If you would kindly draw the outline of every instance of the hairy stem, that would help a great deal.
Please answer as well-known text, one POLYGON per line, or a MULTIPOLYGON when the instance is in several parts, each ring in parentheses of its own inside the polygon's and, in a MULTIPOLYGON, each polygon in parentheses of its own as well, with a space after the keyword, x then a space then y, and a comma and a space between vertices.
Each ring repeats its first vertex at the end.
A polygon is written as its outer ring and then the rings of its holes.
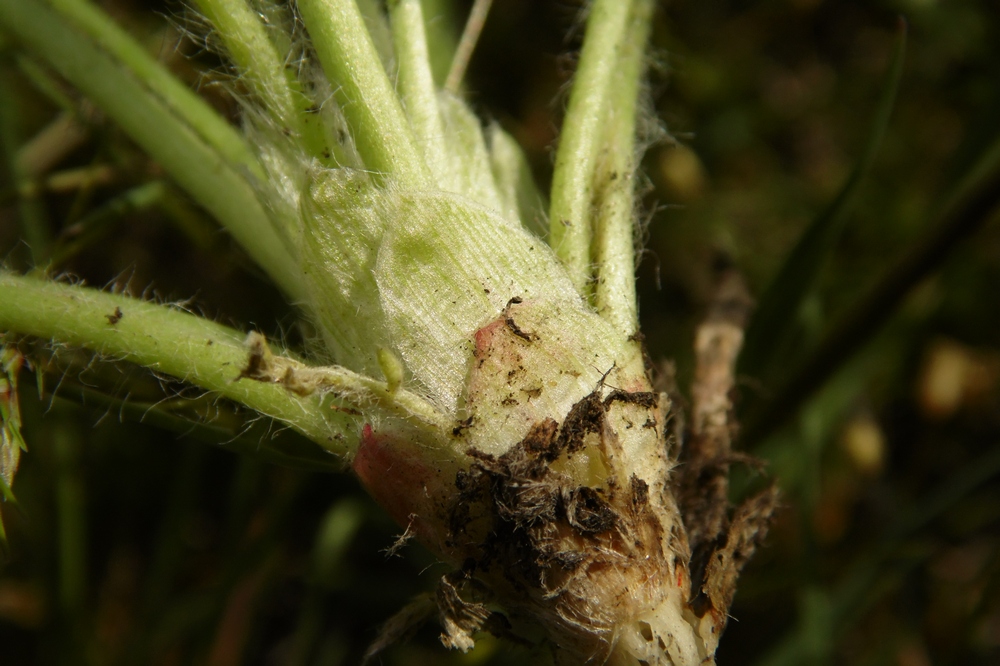
POLYGON ((279 385, 237 379, 247 364, 248 354, 243 333, 171 307, 153 304, 125 296, 0 272, 0 329, 52 340, 57 343, 87 348, 99 354, 145 366, 238 402, 287 424, 335 454, 346 454, 353 450, 356 440, 352 420, 336 410, 325 409, 317 397, 297 397, 279 385))
POLYGON ((407 117, 428 164, 440 185, 446 175, 452 171, 436 89, 430 64, 428 47, 421 4, 419 0, 398 0, 390 5, 391 24, 395 47, 399 58, 398 75, 398 85, 407 117))
POLYGON ((228 54, 240 72, 246 76, 254 92, 276 121, 297 136, 310 155, 319 159, 329 153, 317 115, 308 113, 312 102, 302 93, 302 86, 268 35, 265 27, 258 14, 249 7, 245 0, 194 0, 198 7, 213 25, 222 39, 228 54))
POLYGON ((568 270, 575 286, 581 294, 586 293, 590 279, 591 209, 594 196, 593 174, 605 134, 603 130, 618 75, 619 55, 627 34, 633 2, 626 0, 596 0, 590 10, 584 43, 561 133, 553 177, 550 216, 550 243, 568 270))
POLYGON ((368 169, 383 174, 403 186, 419 188, 428 184, 429 174, 399 100, 385 71, 357 6, 353 0, 299 0, 298 7, 324 71, 334 87, 336 96, 352 131, 358 151, 368 169))
POLYGON ((638 332, 638 313, 634 271, 635 267, 633 196, 634 190, 636 120, 639 90, 644 71, 644 57, 654 3, 649 0, 637 0, 622 50, 613 91, 614 104, 608 129, 607 152, 603 167, 598 171, 597 180, 604 189, 599 194, 598 207, 595 211, 593 253, 597 274, 594 303, 599 313, 611 322, 613 326, 627 337, 638 332))

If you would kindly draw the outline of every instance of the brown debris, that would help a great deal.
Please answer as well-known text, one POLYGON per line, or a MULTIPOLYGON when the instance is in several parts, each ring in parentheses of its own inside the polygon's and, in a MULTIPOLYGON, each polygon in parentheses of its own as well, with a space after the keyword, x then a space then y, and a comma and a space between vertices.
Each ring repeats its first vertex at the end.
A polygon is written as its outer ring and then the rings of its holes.
POLYGON ((270 374, 273 361, 273 355, 263 335, 252 333, 247 337, 248 358, 246 367, 242 369, 236 380, 246 378, 261 381, 274 381, 270 374))
POLYGON ((575 453, 583 448, 585 437, 591 433, 600 433, 603 428, 604 418, 607 408, 597 390, 579 401, 572 407, 560 430, 559 439, 559 449, 566 449, 569 454, 575 453))
POLYGON ((778 490, 774 485, 745 501, 736 511, 730 524, 724 545, 714 552, 707 564, 702 592, 713 608, 723 614, 727 613, 736 591, 738 576, 765 537, 778 502, 778 490))
MULTIPOLYGON (((601 663, 612 651, 620 629, 679 590, 692 612, 715 638, 724 629, 740 572, 765 536, 778 499, 773 487, 732 510, 727 497, 729 468, 735 461, 760 466, 753 457, 731 451, 736 429, 732 415, 733 372, 751 300, 738 273, 724 272, 708 318, 696 333, 696 378, 693 386, 690 427, 685 429, 683 414, 670 411, 670 401, 660 392, 623 390, 601 383, 571 407, 561 423, 541 416, 518 443, 499 456, 468 448, 469 467, 455 473, 456 492, 433 509, 446 528, 439 547, 462 569, 443 578, 435 595, 445 646, 468 651, 473 645, 473 633, 483 630, 510 637, 506 617, 490 610, 484 602, 500 604, 519 628, 541 625, 557 650, 557 663, 601 663), (618 439, 628 430, 663 446, 635 476, 621 466, 635 453, 618 439), (668 485, 670 447, 686 433, 686 444, 668 485), (473 598, 478 586, 489 591, 489 598, 473 598)), ((495 326, 509 339, 531 339, 514 321, 510 309, 520 301, 512 299, 495 326)), ((511 382, 524 370, 518 362, 500 368, 511 382)), ((656 634, 660 651, 673 661, 679 653, 656 634)), ((476 360, 483 366, 485 344, 477 340, 476 360)), ((452 434, 460 436, 472 421, 457 424, 452 434)))
POLYGON ((532 342, 538 339, 539 336, 523 331, 516 323, 513 317, 510 313, 510 309, 512 305, 519 304, 523 302, 520 297, 514 297, 509 300, 504 310, 504 321, 509 330, 516 336, 528 342, 532 342))
POLYGON ((720 632, 725 625, 739 574, 765 536, 778 501, 778 489, 773 486, 746 501, 730 516, 728 482, 730 465, 737 462, 760 468, 762 463, 749 455, 732 452, 732 441, 736 435, 732 398, 735 365, 743 340, 743 329, 753 304, 741 275, 732 268, 722 271, 706 320, 697 328, 695 341, 696 367, 692 393, 691 421, 675 483, 677 497, 691 544, 692 610, 699 618, 711 611, 720 632))
POLYGON ((491 612, 483 604, 468 602, 462 599, 456 586, 452 581, 460 574, 455 573, 446 575, 440 581, 436 595, 436 600, 444 633, 439 637, 444 646, 451 649, 457 649, 467 652, 474 646, 473 633, 480 630, 491 616, 491 612))
POLYGON ((591 534, 606 532, 612 529, 616 526, 618 518, 616 512, 603 497, 602 491, 583 486, 574 489, 562 489, 562 500, 565 510, 568 523, 582 533, 591 534))

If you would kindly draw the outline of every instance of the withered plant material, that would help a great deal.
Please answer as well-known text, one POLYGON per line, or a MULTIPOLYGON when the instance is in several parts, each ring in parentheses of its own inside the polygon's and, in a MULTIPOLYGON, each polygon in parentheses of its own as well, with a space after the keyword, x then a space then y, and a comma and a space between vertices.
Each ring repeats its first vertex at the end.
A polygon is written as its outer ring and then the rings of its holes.
POLYGON ((744 331, 753 303, 741 274, 731 267, 720 271, 706 317, 695 333, 695 376, 691 391, 692 403, 690 428, 681 455, 681 465, 676 476, 676 491, 692 551, 691 564, 693 586, 690 606, 698 617, 708 617, 720 635, 725 626, 740 572, 766 534, 777 503, 777 488, 772 486, 744 502, 732 515, 728 497, 730 464, 739 462, 760 468, 761 463, 748 455, 733 452, 732 443, 738 433, 732 412, 736 361, 743 342, 744 331))
POLYGON ((377 638, 370 644, 363 657, 362 664, 367 664, 392 644, 405 640, 431 617, 438 608, 432 594, 426 593, 418 596, 408 603, 381 626, 377 638))
POLYGON ((436 600, 444 633, 440 636, 442 643, 448 648, 469 651, 474 645, 473 634, 481 629, 491 616, 490 610, 483 604, 464 600, 452 579, 461 578, 461 573, 443 576, 437 588, 436 600))

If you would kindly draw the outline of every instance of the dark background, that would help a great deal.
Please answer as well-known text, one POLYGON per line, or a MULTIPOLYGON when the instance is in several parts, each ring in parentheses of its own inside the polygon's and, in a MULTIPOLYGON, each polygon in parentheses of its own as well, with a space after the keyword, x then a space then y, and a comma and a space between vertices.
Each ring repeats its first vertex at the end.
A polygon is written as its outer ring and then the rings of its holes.
MULTIPOLYGON (((783 505, 766 544, 746 571, 718 657, 719 664, 998 664, 1000 654, 1000 224, 988 217, 970 236, 914 272, 903 297, 884 304, 885 319, 783 408, 780 389, 904 255, 929 237, 954 186, 1000 134, 1000 15, 992 1, 734 2, 704 0, 665 4, 656 14, 646 123, 644 226, 648 238, 639 271, 643 328, 653 359, 674 359, 682 389, 690 381, 692 338, 721 261, 735 264, 762 299, 803 231, 832 203, 865 149, 903 15, 910 32, 898 100, 872 171, 859 187, 842 234, 827 243, 823 269, 803 303, 760 336, 776 339, 774 356, 740 378, 738 415, 754 436, 746 443, 783 489, 783 505)), ((382 621, 414 596, 431 589, 444 569, 416 544, 389 558, 386 552, 400 532, 347 475, 292 470, 261 461, 260 442, 271 442, 267 423, 240 436, 247 415, 138 370, 24 342, 44 381, 37 392, 33 373, 21 375, 27 452, 15 486, 22 510, 4 509, 11 555, 0 567, 0 661, 4 664, 355 664, 382 621)), ((58 271, 166 301, 182 300, 219 321, 296 339, 295 313, 204 214, 171 189, 156 204, 138 211, 112 205, 133 188, 163 176, 107 119, 56 80, 86 122, 88 136, 50 171, 110 164, 108 183, 41 195, 33 205, 65 252, 58 271)), ((484 117, 498 121, 524 145, 541 184, 548 185, 559 119, 580 36, 578 3, 496 0, 467 77, 467 97, 484 117)), ((180 4, 118 0, 100 3, 174 70, 232 118, 239 116, 221 60, 178 31, 187 21, 180 4)), ((445 652, 430 626, 384 655, 383 664, 519 664, 551 661, 544 650, 511 646, 486 636, 468 656, 445 652)), ((13 133, 25 142, 51 122, 58 106, 31 84, 11 44, 4 44, 2 66, 20 115, 13 133)), ((28 261, 18 234, 18 193, 5 175, 0 213, 0 252, 15 269, 28 261)), ((462 23, 468 4, 459 2, 433 22, 443 35, 462 23)), ((733 498, 763 482, 759 476, 737 469, 733 498)))

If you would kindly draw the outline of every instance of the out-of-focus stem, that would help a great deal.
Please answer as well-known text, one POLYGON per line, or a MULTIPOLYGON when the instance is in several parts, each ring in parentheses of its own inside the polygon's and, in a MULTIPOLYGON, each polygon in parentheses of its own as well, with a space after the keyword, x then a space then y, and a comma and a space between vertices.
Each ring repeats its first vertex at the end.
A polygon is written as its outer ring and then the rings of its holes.
POLYGON ((493 0, 475 0, 464 28, 461 38, 457 47, 444 85, 445 89, 454 94, 458 92, 469 62, 484 25, 493 0))
MULTIPOLYGON (((19 150, 21 122, 18 104, 10 85, 8 68, 4 67, 0 72, 0 150, 16 188, 28 183, 34 175, 19 158, 19 150)), ((47 254, 51 241, 51 234, 45 209, 35 192, 18 192, 18 205, 19 219, 24 239, 31 251, 31 262, 37 266, 47 254)))
POLYGON ((293 298, 303 298, 301 280, 289 247, 260 203, 249 178, 262 177, 263 172, 239 133, 152 59, 122 31, 92 7, 77 0, 57 0, 51 6, 40 0, 22 0, 0 3, 0 25, 48 61, 62 75, 87 94, 166 169, 187 192, 219 220, 267 273, 293 298))
POLYGON ((89 134, 88 130, 81 122, 76 113, 64 111, 33 137, 17 148, 16 167, 27 178, 35 178, 44 174, 70 153, 80 147, 86 140, 89 134))
MULTIPOLYGON (((63 17, 112 59, 120 63, 151 92, 170 108, 172 112, 190 126, 198 129, 208 143, 229 162, 250 170, 255 177, 263 177, 264 173, 250 149, 238 131, 152 57, 125 31, 112 22, 106 15, 90 3, 79 0, 47 0, 58 16, 63 17)), ((53 28, 55 21, 38 13, 35 18, 35 25, 41 28, 53 28)), ((46 48, 53 45, 51 41, 36 50, 65 74, 46 48)), ((91 92, 80 80, 68 77, 75 84, 91 92)), ((104 99, 95 99, 103 109, 110 112, 104 99)), ((40 4, 35 0, 23 0, 23 4, 40 4)))

